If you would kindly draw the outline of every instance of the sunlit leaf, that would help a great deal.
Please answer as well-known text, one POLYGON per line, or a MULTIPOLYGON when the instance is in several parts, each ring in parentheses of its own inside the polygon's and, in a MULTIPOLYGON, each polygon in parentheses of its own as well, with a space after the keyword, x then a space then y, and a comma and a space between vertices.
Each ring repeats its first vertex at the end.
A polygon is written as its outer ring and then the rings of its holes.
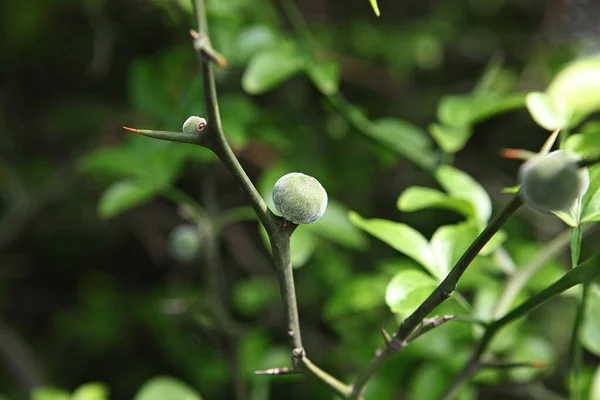
POLYGON ((588 223, 598 221, 600 221, 600 165, 596 165, 588 169, 590 172, 590 185, 587 192, 586 192, 581 201, 581 217, 580 219, 582 223, 588 223))
POLYGON ((487 222, 491 215, 492 208, 491 201, 487 193, 482 186, 466 173, 453 167, 447 165, 443 165, 438 168, 435 173, 436 178, 441 185, 451 197, 468 201, 472 204, 476 211, 477 220, 481 222, 487 222))
POLYGON ((556 102, 561 102, 565 107, 567 112, 571 118, 572 124, 577 123, 591 113, 600 109, 600 57, 595 56, 587 58, 579 59, 569 64, 556 75, 548 87, 546 93, 556 102))
POLYGON ((109 400, 109 390, 106 384, 91 382, 93 383, 87 383, 78 387, 73 394, 71 400, 109 400))
POLYGON ((469 222, 452 225, 443 226, 437 229, 430 242, 431 249, 435 257, 436 261, 434 264, 435 274, 440 280, 444 278, 450 270, 478 235, 479 231, 477 224, 469 222))
POLYGON ((202 400, 202 397, 189 385, 174 378, 163 376, 159 376, 151 379, 144 384, 135 395, 134 400, 202 400))
POLYGON ((361 312, 367 312, 379 307, 385 306, 385 297, 386 287, 388 283, 386 277, 379 274, 357 274, 339 286, 329 298, 324 309, 324 313, 327 318, 334 319, 347 314, 354 315, 361 312))
POLYGON ((590 391, 590 396, 589 400, 600 400, 600 364, 596 369, 596 371, 593 378, 592 385, 590 391))
POLYGON ((338 91, 340 80, 340 67, 338 63, 333 61, 329 61, 327 62, 323 62, 316 64, 311 64, 307 69, 307 74, 317 88, 324 94, 329 96, 334 94, 338 91))
POLYGON ((30 397, 31 400, 70 400, 71 398, 70 394, 66 391, 50 387, 40 387, 42 388, 37 388, 32 391, 30 397))
POLYGON ((376 16, 379 17, 380 15, 380 11, 378 7, 377 0, 369 0, 372 8, 376 16))
POLYGON ((425 273, 419 270, 406 270, 397 273, 389 283, 386 290, 385 301, 393 313, 404 315, 410 314, 429 296, 436 286, 436 281, 431 277, 425 273))
POLYGON ((600 357, 600 320, 598 317, 600 314, 600 290, 597 286, 593 285, 589 290, 587 302, 587 307, 585 311, 584 321, 580 333, 580 340, 582 344, 587 350, 600 357))
POLYGON ((428 187, 412 186, 405 190, 398 199, 397 204, 398 209, 402 211, 410 212, 428 208, 440 208, 453 210, 467 217, 475 217, 475 210, 472 203, 466 200, 452 197, 438 190, 428 187))
POLYGON ((472 133, 472 129, 467 126, 449 126, 434 123, 429 125, 429 131, 443 150, 448 153, 454 153, 463 148, 472 133))
POLYGON ((355 212, 350 212, 349 217, 351 222, 360 228, 418 262, 422 265, 427 268, 434 274, 436 274, 435 266, 433 268, 433 256, 429 247, 429 243, 421 233, 408 225, 387 220, 381 219, 365 219, 355 212))
POLYGON ((561 128, 567 125, 567 119, 566 112, 562 103, 542 92, 532 92, 527 95, 526 100, 527 109, 536 123, 545 129, 550 130, 561 128))

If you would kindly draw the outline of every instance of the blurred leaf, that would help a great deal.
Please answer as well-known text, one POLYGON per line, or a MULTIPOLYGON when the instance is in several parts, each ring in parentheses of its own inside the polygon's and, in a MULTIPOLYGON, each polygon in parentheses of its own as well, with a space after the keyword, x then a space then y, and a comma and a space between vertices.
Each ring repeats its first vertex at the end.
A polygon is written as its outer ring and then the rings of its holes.
POLYGON ((151 379, 145 383, 135 395, 134 400, 202 400, 202 397, 189 385, 178 380, 177 379, 165 376, 160 376, 151 379))
POLYGON ((590 185, 587 191, 581 200, 581 214, 580 221, 583 223, 588 223, 598 221, 600 221, 600 164, 589 168, 590 176, 590 185))
POLYGON ((328 61, 310 65, 307 69, 307 73, 309 77, 320 92, 328 96, 334 95, 338 91, 340 80, 340 67, 338 63, 334 61, 328 61))
POLYGON ((247 93, 255 95, 264 93, 276 87, 300 71, 304 65, 304 61, 298 49, 292 43, 285 43, 268 49, 267 49, 253 56, 249 62, 242 78, 242 87, 247 93))
POLYGON ((132 208, 142 204, 148 201, 160 192, 161 188, 154 183, 135 181, 120 181, 113 184, 106 189, 102 195, 98 207, 98 213, 101 218, 112 218, 132 208))
POLYGON ((337 287, 333 294, 330 295, 324 309, 324 315, 331 320, 347 314, 355 316, 360 313, 368 312, 380 307, 385 306, 385 298, 386 288, 388 279, 384 276, 377 274, 357 274, 350 279, 345 281, 337 287))
POLYGON ((34 389, 31 393, 30 400, 70 400, 71 398, 70 394, 66 391, 50 387, 43 387, 34 389))
POLYGON ((148 176, 148 167, 136 161, 136 155, 126 148, 117 147, 113 148, 105 148, 97 150, 83 157, 79 163, 84 172, 89 173, 94 173, 117 177, 128 177, 143 178, 148 176))
POLYGON ((436 281, 425 273, 419 270, 405 270, 396 274, 389 283, 386 290, 385 300, 392 312, 400 315, 405 316, 411 313, 429 296, 436 286, 436 281))
POLYGON ((596 369, 596 371, 594 375, 592 385, 590 391, 590 395, 589 400, 600 400, 600 364, 596 369))
POLYGON ((567 121, 564 108, 553 98, 542 92, 532 92, 527 95, 526 100, 527 109, 536 123, 545 129, 553 131, 553 130, 567 126, 567 121))
POLYGON ((436 270, 432 267, 433 261, 433 256, 429 247, 429 243, 421 233, 408 225, 382 219, 364 219, 358 214, 351 211, 349 215, 350 220, 353 224, 386 243, 395 249, 410 257, 428 269, 436 276, 436 270))
MULTIPOLYGON (((526 336, 522 335, 520 338, 509 351, 506 359, 512 362, 539 362, 551 365, 555 362, 556 355, 553 346, 545 339, 541 337, 530 335, 526 336)), ((533 379, 541 374, 546 372, 548 368, 516 368, 510 370, 509 373, 512 379, 518 382, 525 382, 533 379)))
POLYGON ((587 124, 581 129, 581 133, 569 135, 565 143, 565 149, 571 150, 577 153, 584 158, 600 157, 600 122, 594 121, 587 124))
POLYGON ((439 183, 452 198, 460 199, 470 202, 473 206, 476 212, 476 217, 479 222, 486 223, 491 215, 492 208, 490 199, 487 193, 482 186, 466 173, 453 167, 447 165, 443 165, 436 170, 435 175, 439 183))
POLYGON ((109 400, 109 390, 106 384, 91 382, 93 383, 87 383, 78 387, 72 395, 71 400, 109 400))
POLYGON ((581 343, 587 350, 600 357, 600 320, 598 317, 600 314, 600 289, 595 285, 591 285, 588 296, 588 302, 582 327, 580 333, 580 339, 581 343))
POLYGON ((380 11, 378 7, 377 0, 369 0, 372 8, 376 16, 379 17, 380 15, 380 11))
POLYGON ((463 148, 472 133, 472 129, 465 126, 449 126, 437 124, 434 123, 429 125, 429 131, 443 150, 448 153, 454 153, 463 148))
POLYGON ((232 299, 236 309, 239 313, 247 317, 255 316, 261 312, 274 298, 277 292, 277 288, 269 281, 264 278, 258 277, 252 277, 238 282, 233 288, 232 299))
POLYGON ((463 199, 453 198, 442 192, 428 187, 413 186, 406 189, 400 196, 397 202, 397 206, 399 210, 409 212, 416 211, 428 208, 441 208, 453 210, 467 217, 475 217, 475 210, 471 202, 463 199))
POLYGON ((419 368, 411 378, 408 390, 408 399, 411 400, 436 399, 441 398, 445 391, 449 383, 450 379, 448 375, 438 363, 427 363, 419 368))
POLYGON ((400 119, 392 118, 384 118, 376 120, 372 123, 371 136, 380 142, 386 145, 399 154, 427 169, 433 167, 435 162, 432 150, 432 143, 430 139, 421 128, 409 122, 400 119))
POLYGON ((452 225, 443 226, 437 229, 430 242, 431 249, 437 261, 432 264, 436 267, 434 275, 441 281, 455 264, 478 235, 479 231, 477 224, 469 222, 452 225))
POLYGON ((236 48, 237 49, 236 54, 240 61, 244 62, 253 55, 259 53, 259 52, 272 46, 277 42, 277 37, 271 28, 265 25, 252 25, 243 30, 238 36, 236 48))
POLYGON ((579 59, 574 61, 569 64, 556 75, 546 90, 547 95, 555 101, 565 105, 566 111, 570 118, 571 126, 576 124, 591 113, 600 109, 600 57, 595 56, 587 58, 579 59))
POLYGON ((348 218, 348 210, 344 205, 333 199, 329 199, 326 211, 322 217, 314 223, 305 226, 308 230, 326 239, 343 246, 356 249, 365 249, 368 244, 367 239, 363 232, 354 225, 348 218))

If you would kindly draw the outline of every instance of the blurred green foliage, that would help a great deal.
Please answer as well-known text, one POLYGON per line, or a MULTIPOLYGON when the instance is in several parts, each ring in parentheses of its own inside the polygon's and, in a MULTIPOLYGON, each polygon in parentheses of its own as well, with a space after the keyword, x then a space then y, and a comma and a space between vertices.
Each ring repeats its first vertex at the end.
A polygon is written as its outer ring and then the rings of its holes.
MULTIPOLYGON (((248 202, 211 152, 198 146, 152 140, 121 131, 121 126, 177 131, 189 115, 204 115, 203 84, 187 32, 195 24, 190 0, 8 1, 0 13, 3 81, 0 92, 0 398, 43 400, 155 400, 248 398, 332 399, 327 387, 298 376, 255 376, 254 371, 289 364, 281 303, 264 234, 242 208, 248 202), (208 256, 182 263, 170 254, 169 235, 177 225, 208 222, 216 238, 220 295, 215 297, 208 256), (240 335, 224 328, 222 317, 213 311, 218 300, 241 328, 240 335)), ((380 327, 392 330, 433 290, 507 197, 501 188, 514 185, 518 163, 499 158, 500 147, 539 149, 552 128, 563 127, 562 145, 588 157, 600 155, 600 127, 594 113, 598 111, 598 56, 579 62, 575 58, 590 52, 576 40, 583 34, 562 30, 560 40, 548 40, 557 20, 556 2, 541 3, 531 0, 371 1, 376 18, 366 1, 297 1, 298 11, 287 1, 247 0, 207 0, 209 25, 214 47, 226 57, 230 66, 216 71, 224 130, 238 157, 272 210, 272 184, 285 173, 299 171, 318 178, 331 198, 326 214, 316 223, 299 227, 292 239, 292 252, 305 345, 314 362, 348 382, 366 365, 381 342, 380 327)), ((484 370, 460 392, 460 398, 545 399, 568 392, 569 337, 576 303, 571 289, 525 319, 507 325, 491 344, 491 353, 501 360, 546 362, 543 369, 484 370)), ((495 236, 465 275, 455 296, 436 310, 437 314, 456 313, 472 319, 491 320, 507 281, 548 251, 546 243, 562 230, 600 220, 600 167, 591 168, 592 185, 578 208, 551 217, 524 210, 495 236)), ((452 321, 429 332, 388 363, 367 387, 367 399, 434 399, 440 396, 464 363, 482 330, 476 323, 452 321)), ((580 341, 585 345, 585 389, 589 399, 600 400, 600 294, 592 285, 580 341)), ((564 275, 571 257, 561 254, 543 262, 507 306, 520 305, 564 275)), ((594 253, 597 233, 583 239, 581 260, 594 253)), ((563 12, 568 18, 582 11, 574 2, 563 12)))

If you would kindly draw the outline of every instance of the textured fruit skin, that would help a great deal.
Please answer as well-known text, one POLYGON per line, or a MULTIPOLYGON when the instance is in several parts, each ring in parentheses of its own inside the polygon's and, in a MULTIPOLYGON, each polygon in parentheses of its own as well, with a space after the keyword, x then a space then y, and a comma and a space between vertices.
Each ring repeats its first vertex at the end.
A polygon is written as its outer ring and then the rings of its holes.
POLYGON ((206 121, 205 119, 198 116, 189 116, 191 117, 187 118, 182 127, 182 132, 186 134, 195 134, 202 130, 203 129, 199 129, 199 125, 200 126, 206 125, 206 121))
POLYGON ((284 175, 275 184, 272 197, 274 204, 277 209, 285 219, 296 224, 308 224, 316 221, 323 215, 326 209, 328 200, 327 193, 318 180, 310 176, 300 173, 295 172, 284 175))
POLYGON ((185 263, 193 261, 200 252, 202 241, 196 226, 191 224, 182 224, 177 226, 170 232, 168 240, 168 249, 171 256, 180 262, 185 263))
POLYGON ((577 162, 581 159, 576 153, 565 150, 558 150, 545 155, 538 155, 525 162, 519 170, 519 182, 521 186, 519 193, 523 201, 538 211, 546 212, 566 210, 580 197, 586 192, 589 186, 589 173, 587 169, 578 167, 577 162))

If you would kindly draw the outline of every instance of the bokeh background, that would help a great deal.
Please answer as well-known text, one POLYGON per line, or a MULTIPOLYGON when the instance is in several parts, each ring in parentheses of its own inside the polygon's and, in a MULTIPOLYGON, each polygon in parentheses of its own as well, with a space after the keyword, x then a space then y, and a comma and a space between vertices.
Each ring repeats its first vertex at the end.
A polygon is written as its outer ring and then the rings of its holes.
MULTIPOLYGON (((312 379, 254 377, 253 370, 287 363, 283 314, 269 254, 254 220, 230 223, 219 238, 221 301, 245 332, 234 340, 213 319, 204 262, 183 263, 169 251, 169 233, 186 220, 172 198, 158 195, 112 218, 102 218, 98 204, 103 192, 123 170, 168 171, 172 185, 207 207, 224 211, 247 204, 232 179, 216 159, 203 149, 173 152, 121 130, 122 125, 177 131, 187 116, 203 114, 202 83, 188 32, 195 22, 186 0, 7 0, 0 5, 0 327, 0 396, 25 400, 32 389, 45 384, 69 390, 92 380, 106 383, 114 400, 131 399, 142 383, 155 375, 168 374, 190 383, 207 399, 253 398, 331 399, 331 392, 312 379), (116 148, 123 150, 108 161, 98 161, 98 152, 116 148)), ((297 6, 310 29, 318 57, 339 63, 343 95, 371 119, 386 117, 401 118, 424 128, 436 120, 437 104, 444 95, 470 93, 491 63, 500 66, 494 79, 498 91, 519 92, 543 89, 558 69, 571 59, 598 51, 600 2, 580 0, 438 0, 406 1, 378 0, 382 15, 377 19, 366 0, 297 0, 297 6)), ((301 73, 258 95, 247 94, 242 85, 244 70, 256 49, 282 37, 306 45, 293 31, 289 13, 277 0, 208 0, 209 24, 215 47, 229 59, 229 67, 216 72, 225 129, 237 155, 253 180, 264 187, 283 172, 297 170, 318 177, 332 198, 363 215, 407 222, 428 236, 441 224, 457 222, 456 214, 437 210, 404 215, 395 208, 398 195, 411 184, 434 185, 433 178, 419 166, 364 135, 344 119, 301 73)), ((395 322, 382 297, 394 264, 403 257, 388 247, 356 231, 330 242, 309 238, 296 279, 305 343, 313 359, 338 376, 351 377, 368 359, 379 342, 379 328, 395 322)), ((496 207, 507 199, 501 188, 514 185, 518 163, 500 158, 500 147, 538 149, 548 134, 536 125, 523 107, 473 125, 474 135, 453 161, 487 188, 496 207)), ((453 374, 422 368, 428 360, 447 360, 457 368, 462 360, 452 343, 439 338, 391 361, 371 384, 372 398, 426 399, 430 386, 444 387, 453 374)), ((525 379, 483 386, 478 398, 548 398, 547 387, 564 396, 569 331, 574 302, 566 298, 541 310, 536 322, 555 358, 555 366, 532 385, 525 379)), ((530 247, 517 247, 522 260, 565 227, 559 220, 524 210, 506 231, 530 247)), ((587 353, 586 376, 591 379, 597 358, 587 353)), ((558 270, 568 258, 553 261, 558 270)))

